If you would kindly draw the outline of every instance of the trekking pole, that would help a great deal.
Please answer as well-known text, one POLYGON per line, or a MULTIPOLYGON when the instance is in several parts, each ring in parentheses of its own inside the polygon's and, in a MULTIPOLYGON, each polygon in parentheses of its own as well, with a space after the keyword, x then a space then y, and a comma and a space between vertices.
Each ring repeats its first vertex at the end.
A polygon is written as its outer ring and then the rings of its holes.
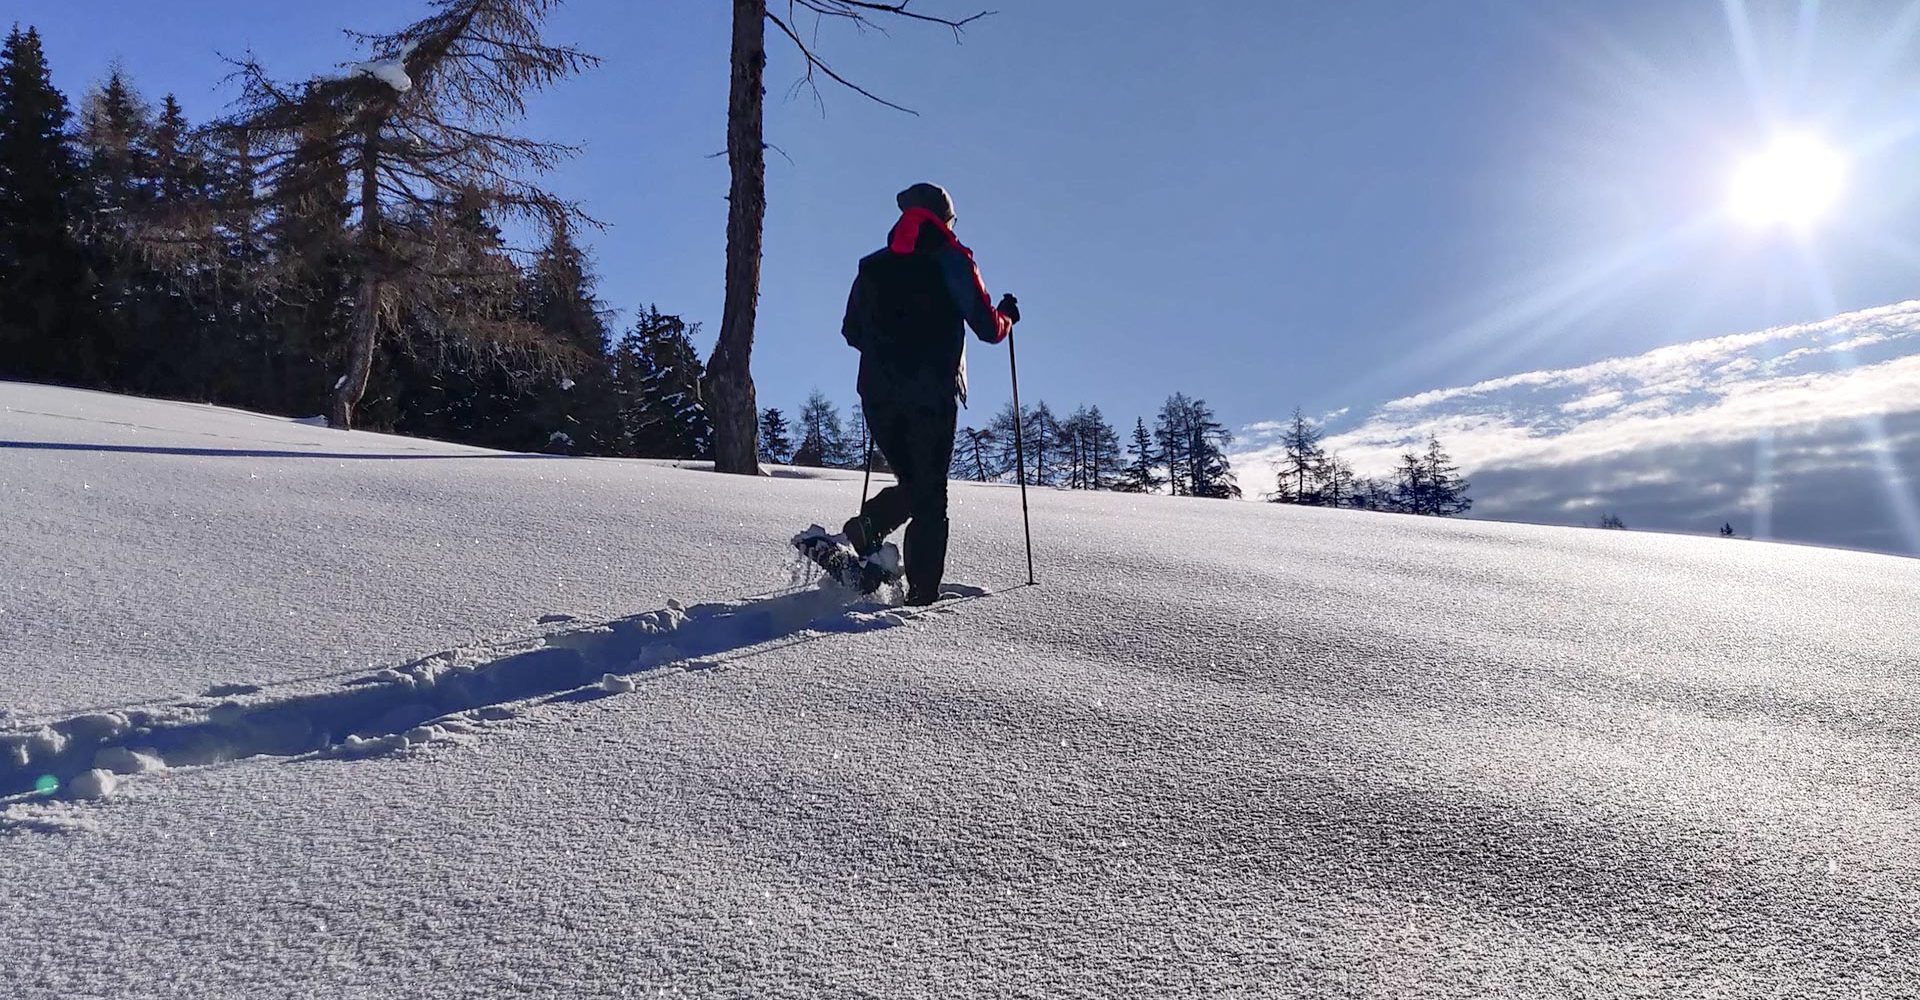
MULTIPOLYGON (((862 414, 863 426, 863 434, 866 443, 862 493, 861 500, 856 516, 860 524, 863 540, 871 541, 871 530, 865 515, 865 507, 868 497, 873 461, 874 445, 870 422, 866 419, 863 408, 862 414)), ((863 556, 867 553, 859 553, 863 556)))
POLYGON ((1015 410, 1016 464, 1020 489, 1029 581, 1028 586, 1037 585, 1034 569, 1030 521, 1024 467, 1023 416, 1018 394, 1017 363, 1014 350, 1013 326, 1009 325, 1007 341, 1009 357, 1012 393, 1015 410))

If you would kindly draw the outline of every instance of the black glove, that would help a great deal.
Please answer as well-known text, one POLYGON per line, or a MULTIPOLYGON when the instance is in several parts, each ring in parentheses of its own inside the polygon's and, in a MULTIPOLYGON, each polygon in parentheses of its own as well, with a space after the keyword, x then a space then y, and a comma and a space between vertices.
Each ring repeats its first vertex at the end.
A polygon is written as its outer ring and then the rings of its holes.
POLYGON ((1014 323, 1020 322, 1020 315, 1017 298, 1010 294, 1004 294, 997 307, 997 311, 1006 316, 1014 323))

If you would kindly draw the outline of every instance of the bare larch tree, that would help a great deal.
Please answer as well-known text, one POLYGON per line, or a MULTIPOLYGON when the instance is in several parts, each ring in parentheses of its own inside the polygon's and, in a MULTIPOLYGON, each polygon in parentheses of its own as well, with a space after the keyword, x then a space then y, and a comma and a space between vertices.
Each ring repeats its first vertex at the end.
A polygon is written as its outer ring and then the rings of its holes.
POLYGON ((434 309, 437 326, 465 335, 507 344, 535 338, 537 328, 486 307, 461 316, 470 296, 446 293, 487 277, 473 274, 443 245, 447 215, 480 204, 489 212, 530 220, 550 230, 571 221, 588 221, 578 208, 532 182, 576 151, 576 147, 519 136, 510 129, 526 114, 526 97, 598 62, 576 48, 544 44, 539 28, 559 0, 434 0, 430 16, 388 34, 347 33, 375 56, 339 75, 288 85, 277 83, 252 59, 240 62, 237 74, 243 86, 240 110, 221 127, 248 137, 261 175, 298 183, 300 156, 337 156, 354 180, 356 289, 345 368, 333 388, 329 424, 346 429, 366 389, 379 336, 410 310, 434 309))
POLYGON ((708 366, 709 410, 713 423, 716 471, 758 475, 757 404, 750 366, 757 310, 765 208, 764 75, 766 62, 765 25, 770 22, 791 40, 802 55, 807 69, 799 85, 812 89, 818 73, 874 101, 911 114, 911 110, 877 96, 834 70, 796 29, 801 17, 849 23, 857 28, 883 28, 886 20, 903 19, 943 26, 958 36, 962 27, 991 13, 986 10, 962 17, 939 16, 909 9, 912 0, 873 3, 868 0, 784 0, 784 17, 765 0, 734 0, 727 140, 730 179, 724 303, 719 336, 708 366))

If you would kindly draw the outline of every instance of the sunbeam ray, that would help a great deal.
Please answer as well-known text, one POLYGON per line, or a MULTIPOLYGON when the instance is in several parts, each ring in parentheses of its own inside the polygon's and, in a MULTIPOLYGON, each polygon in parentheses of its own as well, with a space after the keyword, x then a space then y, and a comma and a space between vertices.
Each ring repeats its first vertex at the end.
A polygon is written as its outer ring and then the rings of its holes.
MULTIPOLYGON (((1907 474, 1900 466, 1897 451, 1890 442, 1883 415, 1870 413, 1859 416, 1856 420, 1894 520, 1895 527, 1909 550, 1920 552, 1920 501, 1907 486, 1907 474)), ((1803 238, 1795 241, 1816 300, 1824 312, 1831 314, 1840 311, 1830 276, 1809 242, 1803 238)), ((1859 363, 1854 349, 1842 345, 1835 352, 1842 367, 1849 369, 1857 368, 1859 363)))
POLYGON ((1770 103, 1763 84, 1759 57, 1745 0, 1722 0, 1722 8, 1725 15, 1732 44, 1750 100, 1763 123, 1771 124, 1771 117, 1768 113, 1770 103))

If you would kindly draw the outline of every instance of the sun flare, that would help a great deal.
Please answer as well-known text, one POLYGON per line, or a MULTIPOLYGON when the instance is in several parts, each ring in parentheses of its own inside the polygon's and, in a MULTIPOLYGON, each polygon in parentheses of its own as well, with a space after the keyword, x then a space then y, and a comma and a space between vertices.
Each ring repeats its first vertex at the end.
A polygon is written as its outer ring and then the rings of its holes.
POLYGON ((1768 147, 1742 161, 1733 174, 1727 206, 1733 218, 1757 230, 1781 226, 1804 229, 1826 216, 1840 197, 1847 169, 1843 155, 1816 137, 1804 134, 1777 136, 1768 147))

